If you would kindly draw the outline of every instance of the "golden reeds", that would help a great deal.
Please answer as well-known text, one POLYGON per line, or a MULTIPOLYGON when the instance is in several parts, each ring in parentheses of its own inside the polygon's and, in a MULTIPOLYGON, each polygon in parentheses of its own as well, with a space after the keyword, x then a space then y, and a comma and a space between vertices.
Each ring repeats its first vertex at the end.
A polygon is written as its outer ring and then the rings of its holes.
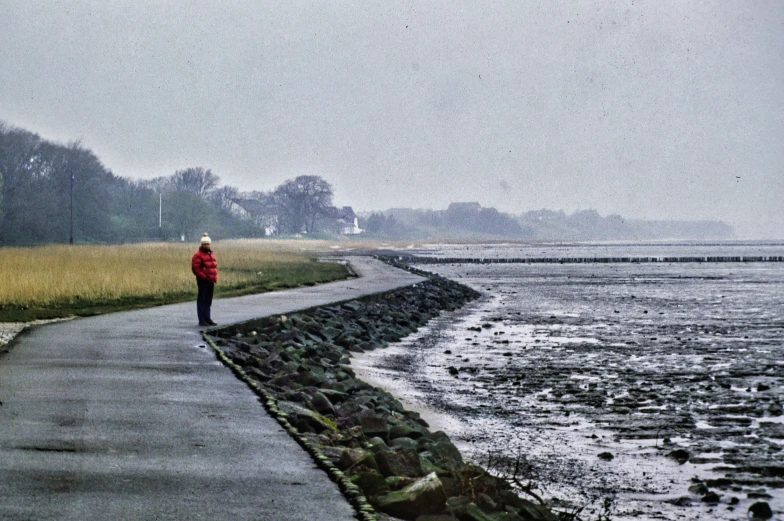
MULTIPOLYGON (((0 248, 0 264, 4 275, 0 287, 0 308, 15 307, 34 308, 78 305, 92 303, 107 303, 129 298, 152 299, 165 299, 167 295, 185 295, 195 292, 194 277, 191 272, 190 259, 198 246, 190 244, 166 243, 144 243, 127 245, 82 246, 52 245, 42 247, 0 248)), ((314 245, 292 240, 283 245, 280 241, 228 241, 224 244, 216 243, 214 247, 220 268, 219 289, 236 288, 261 284, 280 274, 316 264, 306 255, 292 251, 305 248, 312 249, 314 245)), ((280 285, 297 285, 297 280, 280 285)))

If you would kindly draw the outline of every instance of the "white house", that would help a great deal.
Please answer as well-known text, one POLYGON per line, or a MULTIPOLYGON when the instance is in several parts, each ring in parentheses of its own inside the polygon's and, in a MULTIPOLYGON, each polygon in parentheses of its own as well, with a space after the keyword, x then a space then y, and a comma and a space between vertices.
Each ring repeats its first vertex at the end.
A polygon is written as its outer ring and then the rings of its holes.
POLYGON ((338 218, 342 235, 354 235, 362 233, 363 231, 358 224, 358 218, 351 206, 345 206, 338 210, 338 218))

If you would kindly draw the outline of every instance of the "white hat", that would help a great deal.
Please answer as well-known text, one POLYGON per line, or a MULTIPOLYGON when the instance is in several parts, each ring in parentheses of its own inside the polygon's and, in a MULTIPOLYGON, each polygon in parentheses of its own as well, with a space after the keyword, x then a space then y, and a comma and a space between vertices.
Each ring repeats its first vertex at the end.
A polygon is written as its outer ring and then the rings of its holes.
POLYGON ((207 244, 211 244, 211 240, 207 233, 205 232, 202 237, 200 242, 202 245, 207 244))

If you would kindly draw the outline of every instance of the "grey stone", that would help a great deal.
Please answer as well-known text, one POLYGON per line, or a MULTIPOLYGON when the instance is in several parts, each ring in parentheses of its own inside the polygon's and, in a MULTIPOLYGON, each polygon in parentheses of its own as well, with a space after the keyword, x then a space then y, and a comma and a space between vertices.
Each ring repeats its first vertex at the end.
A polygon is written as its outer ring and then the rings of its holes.
POLYGON ((667 454, 669 458, 676 460, 681 466, 689 460, 690 456, 689 452, 683 449, 676 449, 667 454))
POLYGON ((402 437, 407 437, 415 440, 423 436, 425 434, 421 431, 413 428, 407 425, 403 424, 398 424, 392 426, 389 430, 389 440, 402 437))
POLYGON ((316 391, 311 400, 311 404, 315 410, 322 414, 329 414, 335 416, 336 412, 334 406, 327 396, 321 392, 316 391))
POLYGON ((360 424, 362 427, 366 437, 380 437, 383 439, 387 438, 389 431, 389 427, 386 419, 381 417, 373 416, 364 416, 360 418, 360 424))
POLYGON ((453 467, 459 466, 463 464, 463 459, 458 449, 449 441, 440 441, 430 446, 429 451, 432 455, 434 463, 438 464, 442 466, 453 467))
POLYGON ((765 520, 770 519, 774 516, 772 510, 767 502, 756 502, 749 507, 748 511, 750 519, 759 520, 765 520))
POLYGON ((433 473, 398 491, 379 497, 377 507, 384 512, 408 520, 414 520, 422 514, 437 513, 444 509, 446 502, 446 497, 438 477, 433 473))
POLYGON ((495 521, 492 517, 481 510, 475 503, 471 502, 465 506, 465 512, 461 518, 462 521, 495 521))
POLYGON ((382 474, 386 476, 418 477, 423 475, 423 471, 420 459, 418 453, 414 451, 404 450, 400 450, 396 452, 387 452, 381 451, 376 454, 376 461, 382 474))
POLYGON ((418 450, 418 445, 416 441, 410 438, 404 437, 397 437, 399 438, 392 439, 390 443, 391 447, 397 447, 414 451, 418 450))
POLYGON ((364 450, 347 448, 342 453, 339 460, 335 462, 337 467, 342 470, 346 470, 361 464, 371 469, 378 470, 378 468, 372 453, 364 450))
POLYGON ((359 487, 367 497, 375 496, 389 492, 389 486, 383 476, 376 472, 358 472, 350 477, 350 481, 359 487))
POLYGON ((391 490, 400 490, 405 487, 415 482, 417 478, 413 478, 398 476, 390 476, 385 478, 385 480, 391 490))
POLYGON ((378 437, 373 437, 368 440, 369 449, 375 454, 381 451, 387 452, 391 450, 386 444, 382 438, 378 437))
POLYGON ((688 488, 689 492, 699 495, 704 495, 708 493, 708 487, 703 483, 697 483, 693 485, 692 485, 688 488))
POLYGON ((701 498, 703 502, 712 504, 719 503, 720 499, 720 496, 716 493, 711 491, 706 494, 701 498))
POLYGON ((278 404, 279 409, 295 420, 301 419, 307 422, 317 433, 325 430, 332 431, 337 431, 335 424, 327 418, 320 414, 304 407, 296 403, 287 401, 280 401, 278 404))
POLYGON ((299 372, 295 380, 298 383, 306 387, 310 386, 314 386, 319 387, 325 380, 323 374, 319 375, 319 374, 307 368, 306 370, 299 372))
POLYGON ((440 477, 446 477, 451 475, 452 473, 448 470, 435 464, 430 458, 430 453, 426 452, 419 454, 421 467, 422 467, 423 474, 428 474, 434 472, 440 477))
MULTIPOLYGON (((466 507, 472 501, 469 497, 461 495, 456 496, 452 496, 448 497, 445 508, 451 514, 456 517, 460 518, 464 515, 466 507)), ((443 487, 443 481, 442 484, 443 487)))
POLYGON ((599 454, 598 453, 598 457, 603 460, 607 461, 611 461, 615 457, 609 452, 603 452, 599 454))

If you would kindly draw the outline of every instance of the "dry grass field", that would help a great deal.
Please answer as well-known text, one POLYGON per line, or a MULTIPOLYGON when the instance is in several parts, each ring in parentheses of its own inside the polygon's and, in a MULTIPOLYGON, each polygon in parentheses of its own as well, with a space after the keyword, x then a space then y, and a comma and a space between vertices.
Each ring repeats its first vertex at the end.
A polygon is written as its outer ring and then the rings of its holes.
MULTIPOLYGON (((58 245, 23 248, 0 248, 0 265, 6 275, 0 288, 0 322, 90 314, 175 302, 195 298, 196 285, 190 267, 190 258, 198 246, 192 244, 170 243, 144 243, 127 245, 78 246, 58 245)), ((214 248, 219 265, 220 276, 215 296, 227 296, 314 284, 348 277, 346 269, 338 264, 316 262, 307 252, 330 249, 330 243, 323 241, 238 241, 215 242, 214 248)))

